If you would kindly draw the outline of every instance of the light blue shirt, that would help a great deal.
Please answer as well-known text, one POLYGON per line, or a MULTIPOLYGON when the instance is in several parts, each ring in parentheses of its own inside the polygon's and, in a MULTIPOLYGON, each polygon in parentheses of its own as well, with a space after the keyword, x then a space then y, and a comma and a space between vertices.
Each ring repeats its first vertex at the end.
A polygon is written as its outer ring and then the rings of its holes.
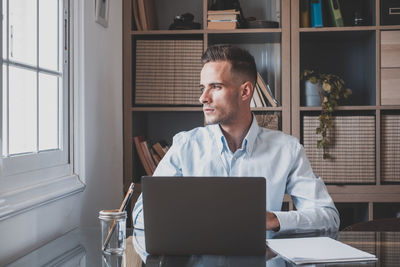
MULTIPOLYGON (((249 130, 242 143, 242 147, 233 153, 229 149, 227 142, 218 124, 196 128, 190 131, 178 133, 173 139, 173 144, 156 169, 154 176, 225 176, 266 177, 266 203, 267 211, 273 212, 277 217, 280 223, 280 232, 305 232, 318 230, 327 231, 337 231, 339 226, 339 215, 323 181, 314 175, 310 164, 306 156, 304 149, 297 139, 281 132, 260 127, 253 116, 253 121, 249 130), (285 193, 291 195, 296 211, 281 211, 282 204, 285 193)), ((142 196, 140 195, 132 214, 134 227, 138 229, 144 229, 142 207, 142 196)))

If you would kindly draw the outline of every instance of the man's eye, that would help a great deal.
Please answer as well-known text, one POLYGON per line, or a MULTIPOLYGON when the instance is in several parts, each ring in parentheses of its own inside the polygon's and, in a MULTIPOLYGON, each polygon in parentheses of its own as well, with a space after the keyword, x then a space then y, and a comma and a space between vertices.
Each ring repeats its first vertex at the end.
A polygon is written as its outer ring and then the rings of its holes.
POLYGON ((223 88, 219 85, 213 85, 212 88, 215 89, 220 89, 223 88))

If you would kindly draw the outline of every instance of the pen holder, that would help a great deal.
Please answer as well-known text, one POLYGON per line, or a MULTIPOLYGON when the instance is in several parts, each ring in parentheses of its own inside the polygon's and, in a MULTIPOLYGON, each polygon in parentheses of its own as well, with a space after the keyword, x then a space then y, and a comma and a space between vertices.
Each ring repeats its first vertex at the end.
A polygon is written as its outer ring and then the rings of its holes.
POLYGON ((107 254, 123 254, 126 248, 126 211, 119 212, 118 210, 103 210, 99 212, 99 216, 101 227, 102 240, 102 244, 103 252, 107 254))

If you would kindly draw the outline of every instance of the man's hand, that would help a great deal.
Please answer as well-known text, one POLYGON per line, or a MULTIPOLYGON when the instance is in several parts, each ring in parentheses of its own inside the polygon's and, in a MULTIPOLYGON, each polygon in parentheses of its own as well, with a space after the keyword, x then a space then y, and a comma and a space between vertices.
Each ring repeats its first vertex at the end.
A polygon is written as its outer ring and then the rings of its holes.
POLYGON ((266 212, 266 230, 280 231, 279 230, 280 228, 280 224, 278 219, 275 214, 270 212, 266 212))

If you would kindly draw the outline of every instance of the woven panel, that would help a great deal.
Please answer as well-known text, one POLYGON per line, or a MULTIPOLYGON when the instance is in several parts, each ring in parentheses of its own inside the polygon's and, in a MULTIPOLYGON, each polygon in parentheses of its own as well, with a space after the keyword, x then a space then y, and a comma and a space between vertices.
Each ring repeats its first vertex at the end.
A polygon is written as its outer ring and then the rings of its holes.
POLYGON ((316 133, 316 129, 319 125, 318 117, 314 116, 303 116, 303 144, 314 171, 318 176, 322 177, 325 183, 375 183, 375 120, 374 116, 351 116, 335 117, 333 121, 333 126, 328 132, 328 136, 331 141, 328 150, 331 159, 323 159, 323 150, 317 148, 317 141, 321 138, 316 133))
POLYGON ((199 84, 200 71, 202 67, 201 58, 203 51, 203 40, 137 40, 136 45, 136 72, 135 95, 135 104, 184 105, 200 105, 199 100, 200 95, 199 84))
POLYGON ((384 115, 383 114, 381 124, 381 181, 386 182, 400 182, 400 123, 400 115, 384 115))
POLYGON ((274 130, 279 130, 279 115, 275 114, 256 114, 255 116, 258 123, 260 127, 263 127, 268 128, 274 130))
POLYGON ((399 266, 400 262, 400 232, 382 232, 381 235, 381 239, 380 256, 381 266, 399 266))
POLYGON ((354 232, 348 231, 350 232, 342 231, 344 232, 340 232, 339 241, 349 245, 366 252, 376 255, 376 236, 375 232, 354 232))

